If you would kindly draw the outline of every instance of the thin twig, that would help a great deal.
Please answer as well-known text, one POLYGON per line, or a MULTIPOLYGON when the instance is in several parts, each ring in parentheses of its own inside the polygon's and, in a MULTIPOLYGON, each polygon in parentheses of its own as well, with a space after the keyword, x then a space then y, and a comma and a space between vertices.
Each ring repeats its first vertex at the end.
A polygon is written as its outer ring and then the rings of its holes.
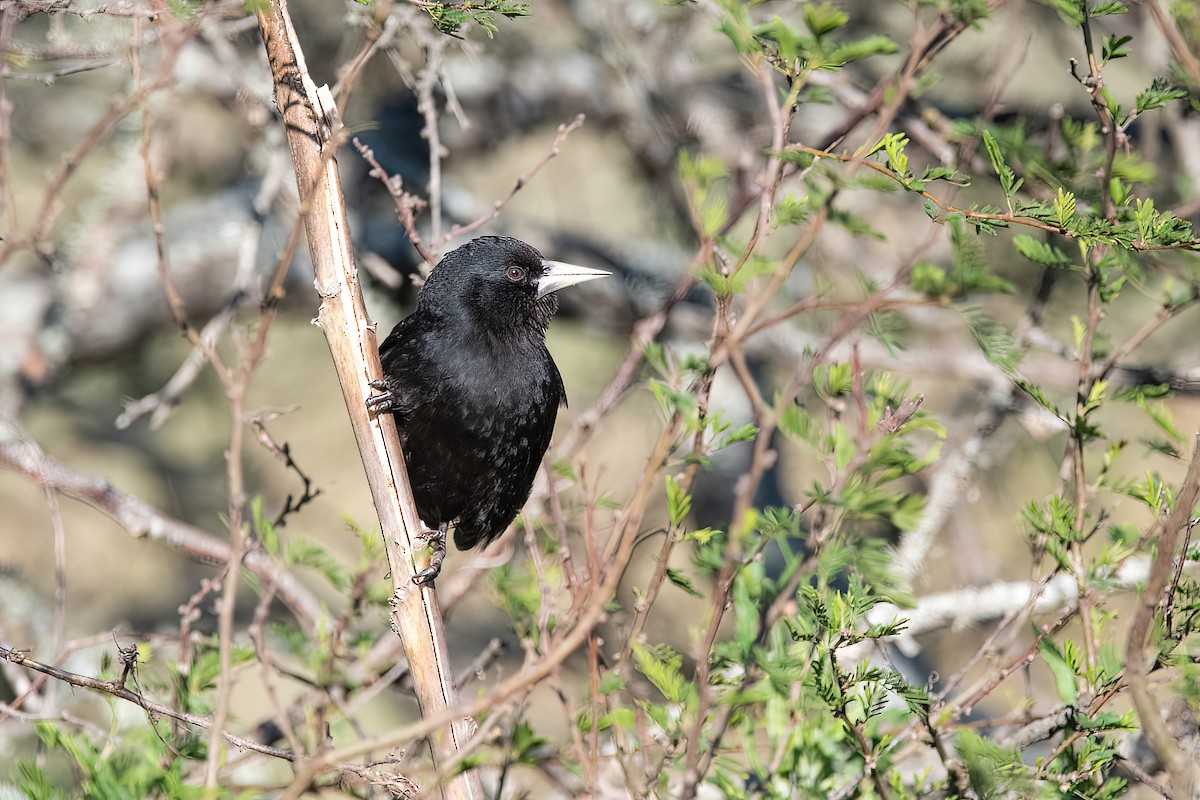
MULTIPOLYGON (((39 672, 77 687, 98 691, 132 703, 144 709, 151 717, 164 716, 190 725, 213 730, 213 718, 183 712, 151 700, 141 694, 128 689, 114 681, 107 681, 64 670, 32 659, 25 651, 0 646, 0 658, 18 666, 39 672)), ((239 748, 247 749, 292 762, 295 758, 293 752, 272 747, 223 731, 219 731, 220 737, 239 748)))
POLYGON ((581 112, 569 123, 563 123, 558 126, 555 137, 547 154, 531 168, 519 176, 508 194, 494 202, 491 209, 472 222, 465 225, 455 225, 442 239, 440 244, 445 244, 454 238, 468 234, 499 217, 501 211, 552 159, 559 155, 562 145, 571 133, 581 127, 585 120, 585 115, 581 112))

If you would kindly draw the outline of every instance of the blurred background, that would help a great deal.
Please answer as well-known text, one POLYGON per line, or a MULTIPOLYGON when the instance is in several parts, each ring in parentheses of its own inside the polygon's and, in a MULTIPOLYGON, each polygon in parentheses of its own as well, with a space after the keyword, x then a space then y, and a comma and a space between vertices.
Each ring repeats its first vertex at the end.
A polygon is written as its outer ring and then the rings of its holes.
MULTIPOLYGON (((0 7, 0 147, 5 191, 0 237, 0 411, 48 456, 193 526, 224 538, 229 413, 222 383, 201 365, 177 394, 167 388, 193 351, 174 323, 160 279, 143 153, 157 172, 166 260, 190 322, 199 329, 217 319, 218 351, 233 359, 235 338, 247 336, 273 267, 287 243, 298 203, 256 20, 235 3, 108 6, 7 0, 0 7)), ((295 2, 290 5, 313 77, 335 88, 344 124, 407 191, 441 205, 441 233, 486 216, 522 182, 494 219, 475 231, 519 236, 551 258, 615 271, 616 278, 567 290, 547 340, 569 390, 558 439, 608 386, 627 351, 636 321, 660 308, 692 261, 698 239, 677 165, 683 151, 723 162, 731 198, 750 198, 773 132, 759 79, 718 29, 718 12, 707 2, 543 0, 529 18, 497 19, 493 36, 471 25, 460 39, 443 35, 413 5, 295 2), (582 113, 584 123, 559 136, 582 113)), ((1019 506, 1053 486, 1061 469, 1065 434, 1054 418, 1022 404, 984 432, 980 416, 1010 385, 981 352, 960 314, 937 303, 912 303, 895 312, 899 350, 860 334, 838 342, 830 358, 846 361, 854 344, 864 365, 902 376, 945 430, 943 459, 970 451, 969 464, 913 588, 918 595, 1030 577, 1031 558, 1019 506)), ((1044 4, 992 1, 992 17, 953 36, 900 108, 893 127, 910 135, 910 156, 928 165, 955 162, 963 123, 985 115, 1006 125, 1020 120, 1029 146, 1051 148, 1061 119, 1093 114, 1067 60, 1082 57, 1080 34, 1044 4)), ((361 549, 348 524, 375 532, 374 512, 322 333, 311 324, 318 303, 302 239, 246 403, 320 493, 281 527, 280 538, 304 537, 352 566, 361 549)), ((127 530, 92 507, 61 497, 68 641, 123 631, 173 633, 184 605, 214 569, 127 530)), ((841 200, 879 235, 827 228, 788 280, 784 294, 794 300, 830 286, 850 296, 865 283, 885 281, 911 253, 948 268, 958 256, 946 229, 931 222, 913 198, 848 187, 841 200)), ((814 77, 792 125, 791 142, 853 151, 872 131, 854 117, 880 79, 902 67, 914 32, 938 19, 937 4, 841 0, 851 38, 886 34, 899 48, 814 77)), ((55 546, 46 493, 28 474, 0 468, 0 644, 29 648, 45 660, 55 592, 55 546)), ((392 196, 349 143, 339 160, 370 311, 384 332, 411 309, 424 262, 398 219, 392 196)), ((658 407, 639 380, 599 425, 576 461, 619 508, 662 425, 658 407)), ((1140 121, 1134 132, 1160 206, 1200 221, 1200 119, 1181 105, 1140 121)), ((1191 308, 1140 346, 1115 379, 1125 384, 1170 382, 1178 391, 1168 401, 1180 431, 1200 428, 1200 345, 1191 308)), ((1064 398, 1075 390, 1071 319, 1085 292, 1081 278, 1066 273, 1048 299, 1021 372, 1064 398)), ((1103 21, 1104 33, 1134 36, 1133 56, 1109 65, 1104 78, 1113 95, 1130 97, 1169 68, 1169 45, 1146 5, 1103 21)), ((449 624, 455 663, 465 665, 495 636, 510 648, 494 670, 520 663, 521 645, 486 582, 454 608, 449 624)), ((767 397, 806 347, 819 347, 839 321, 834 311, 799 316, 746 346, 767 397)), ((1018 329, 1041 277, 1002 237, 981 240, 978 255, 1016 291, 979 297, 976 306, 1009 329, 1018 329)), ((699 478, 692 524, 722 528, 750 453, 746 442, 727 448, 699 478)), ((702 283, 688 289, 658 337, 679 353, 702 352, 710 334, 713 294, 702 283)), ((247 443, 247 488, 272 517, 305 487, 268 449, 247 443)), ((756 501, 767 506, 800 502, 819 464, 795 448, 782 450, 756 501)), ((955 671, 987 631, 942 629, 920 639, 913 675, 955 671)), ((704 602, 678 592, 650 617, 647 636, 687 649, 704 602)), ((1161 275, 1125 297, 1105 320, 1106 336, 1124 341, 1160 308, 1161 275)), ((733 376, 720 372, 711 401, 738 425, 750 421, 750 407, 733 376)), ((405 696, 386 693, 364 718, 369 731, 413 712, 405 696)), ((269 709, 249 678, 236 691, 238 722, 249 723, 269 709)), ((29 747, 8 720, 0 729, 0 773, 29 747)), ((470 238, 441 243, 427 206, 416 210, 416 227, 439 254, 470 238)), ((644 547, 625 582, 644 586, 658 547, 644 547)), ((1171 454, 1147 451, 1138 471, 1180 471, 1171 454)), ((1115 413, 1105 422, 1137 441, 1145 421, 1115 413)), ((1197 35, 1196 11, 1175 3, 1180 32, 1197 35)), ((344 600, 314 573, 309 588, 335 608, 344 600)), ((997 201, 998 189, 980 183, 956 199, 997 201)), ((767 241, 764 252, 779 257, 795 242, 790 233, 767 241)), ((94 672, 96 651, 79 648, 75 668, 94 672)), ((666 506, 657 498, 645 529, 662 524, 666 506)), ((445 568, 450 575, 473 556, 451 552, 445 568)), ((938 465, 907 487, 923 495, 938 465)), ((249 620, 256 598, 246 591, 238 618, 249 620)), ((210 598, 196 630, 214 630, 210 598)), ((1131 506, 1123 522, 1140 526, 1147 518, 1131 506)), ((583 503, 577 489, 566 490, 569 509, 583 503)), ((1036 681, 1011 691, 1050 691, 1036 681)), ((382 561, 371 580, 386 587, 382 561)), ((896 530, 875 533, 895 544, 896 530)))

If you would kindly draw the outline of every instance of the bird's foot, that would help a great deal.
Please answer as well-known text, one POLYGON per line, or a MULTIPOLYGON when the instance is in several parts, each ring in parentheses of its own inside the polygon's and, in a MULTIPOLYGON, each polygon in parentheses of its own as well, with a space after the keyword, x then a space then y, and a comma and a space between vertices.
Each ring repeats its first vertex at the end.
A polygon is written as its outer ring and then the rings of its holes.
POLYGON ((418 534, 418 538, 422 540, 430 551, 429 565, 416 573, 413 578, 413 582, 420 587, 432 582, 440 573, 446 554, 446 545, 447 525, 442 525, 437 530, 427 529, 418 534))
POLYGON ((379 391, 380 393, 369 396, 365 402, 368 412, 375 415, 393 411, 397 397, 392 391, 390 383, 385 379, 378 379, 368 382, 371 388, 379 391))

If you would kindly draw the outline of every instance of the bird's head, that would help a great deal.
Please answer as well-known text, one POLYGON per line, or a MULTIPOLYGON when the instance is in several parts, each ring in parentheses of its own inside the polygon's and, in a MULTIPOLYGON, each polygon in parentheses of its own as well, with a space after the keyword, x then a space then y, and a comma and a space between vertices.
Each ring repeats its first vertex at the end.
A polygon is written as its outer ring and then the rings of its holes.
POLYGON ((532 246, 512 237, 484 236, 473 240, 445 255, 428 277, 419 299, 419 305, 425 311, 467 322, 495 337, 542 335, 559 305, 555 292, 565 287, 612 274, 604 271, 547 260, 532 246))

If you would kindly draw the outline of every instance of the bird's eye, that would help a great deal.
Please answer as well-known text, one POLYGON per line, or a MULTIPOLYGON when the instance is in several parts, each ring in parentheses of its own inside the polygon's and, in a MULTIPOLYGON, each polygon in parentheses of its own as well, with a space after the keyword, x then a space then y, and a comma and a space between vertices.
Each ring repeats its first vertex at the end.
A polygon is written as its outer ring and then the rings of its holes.
POLYGON ((526 271, 522 268, 516 265, 507 267, 506 275, 510 281, 516 282, 524 279, 526 275, 526 271))

